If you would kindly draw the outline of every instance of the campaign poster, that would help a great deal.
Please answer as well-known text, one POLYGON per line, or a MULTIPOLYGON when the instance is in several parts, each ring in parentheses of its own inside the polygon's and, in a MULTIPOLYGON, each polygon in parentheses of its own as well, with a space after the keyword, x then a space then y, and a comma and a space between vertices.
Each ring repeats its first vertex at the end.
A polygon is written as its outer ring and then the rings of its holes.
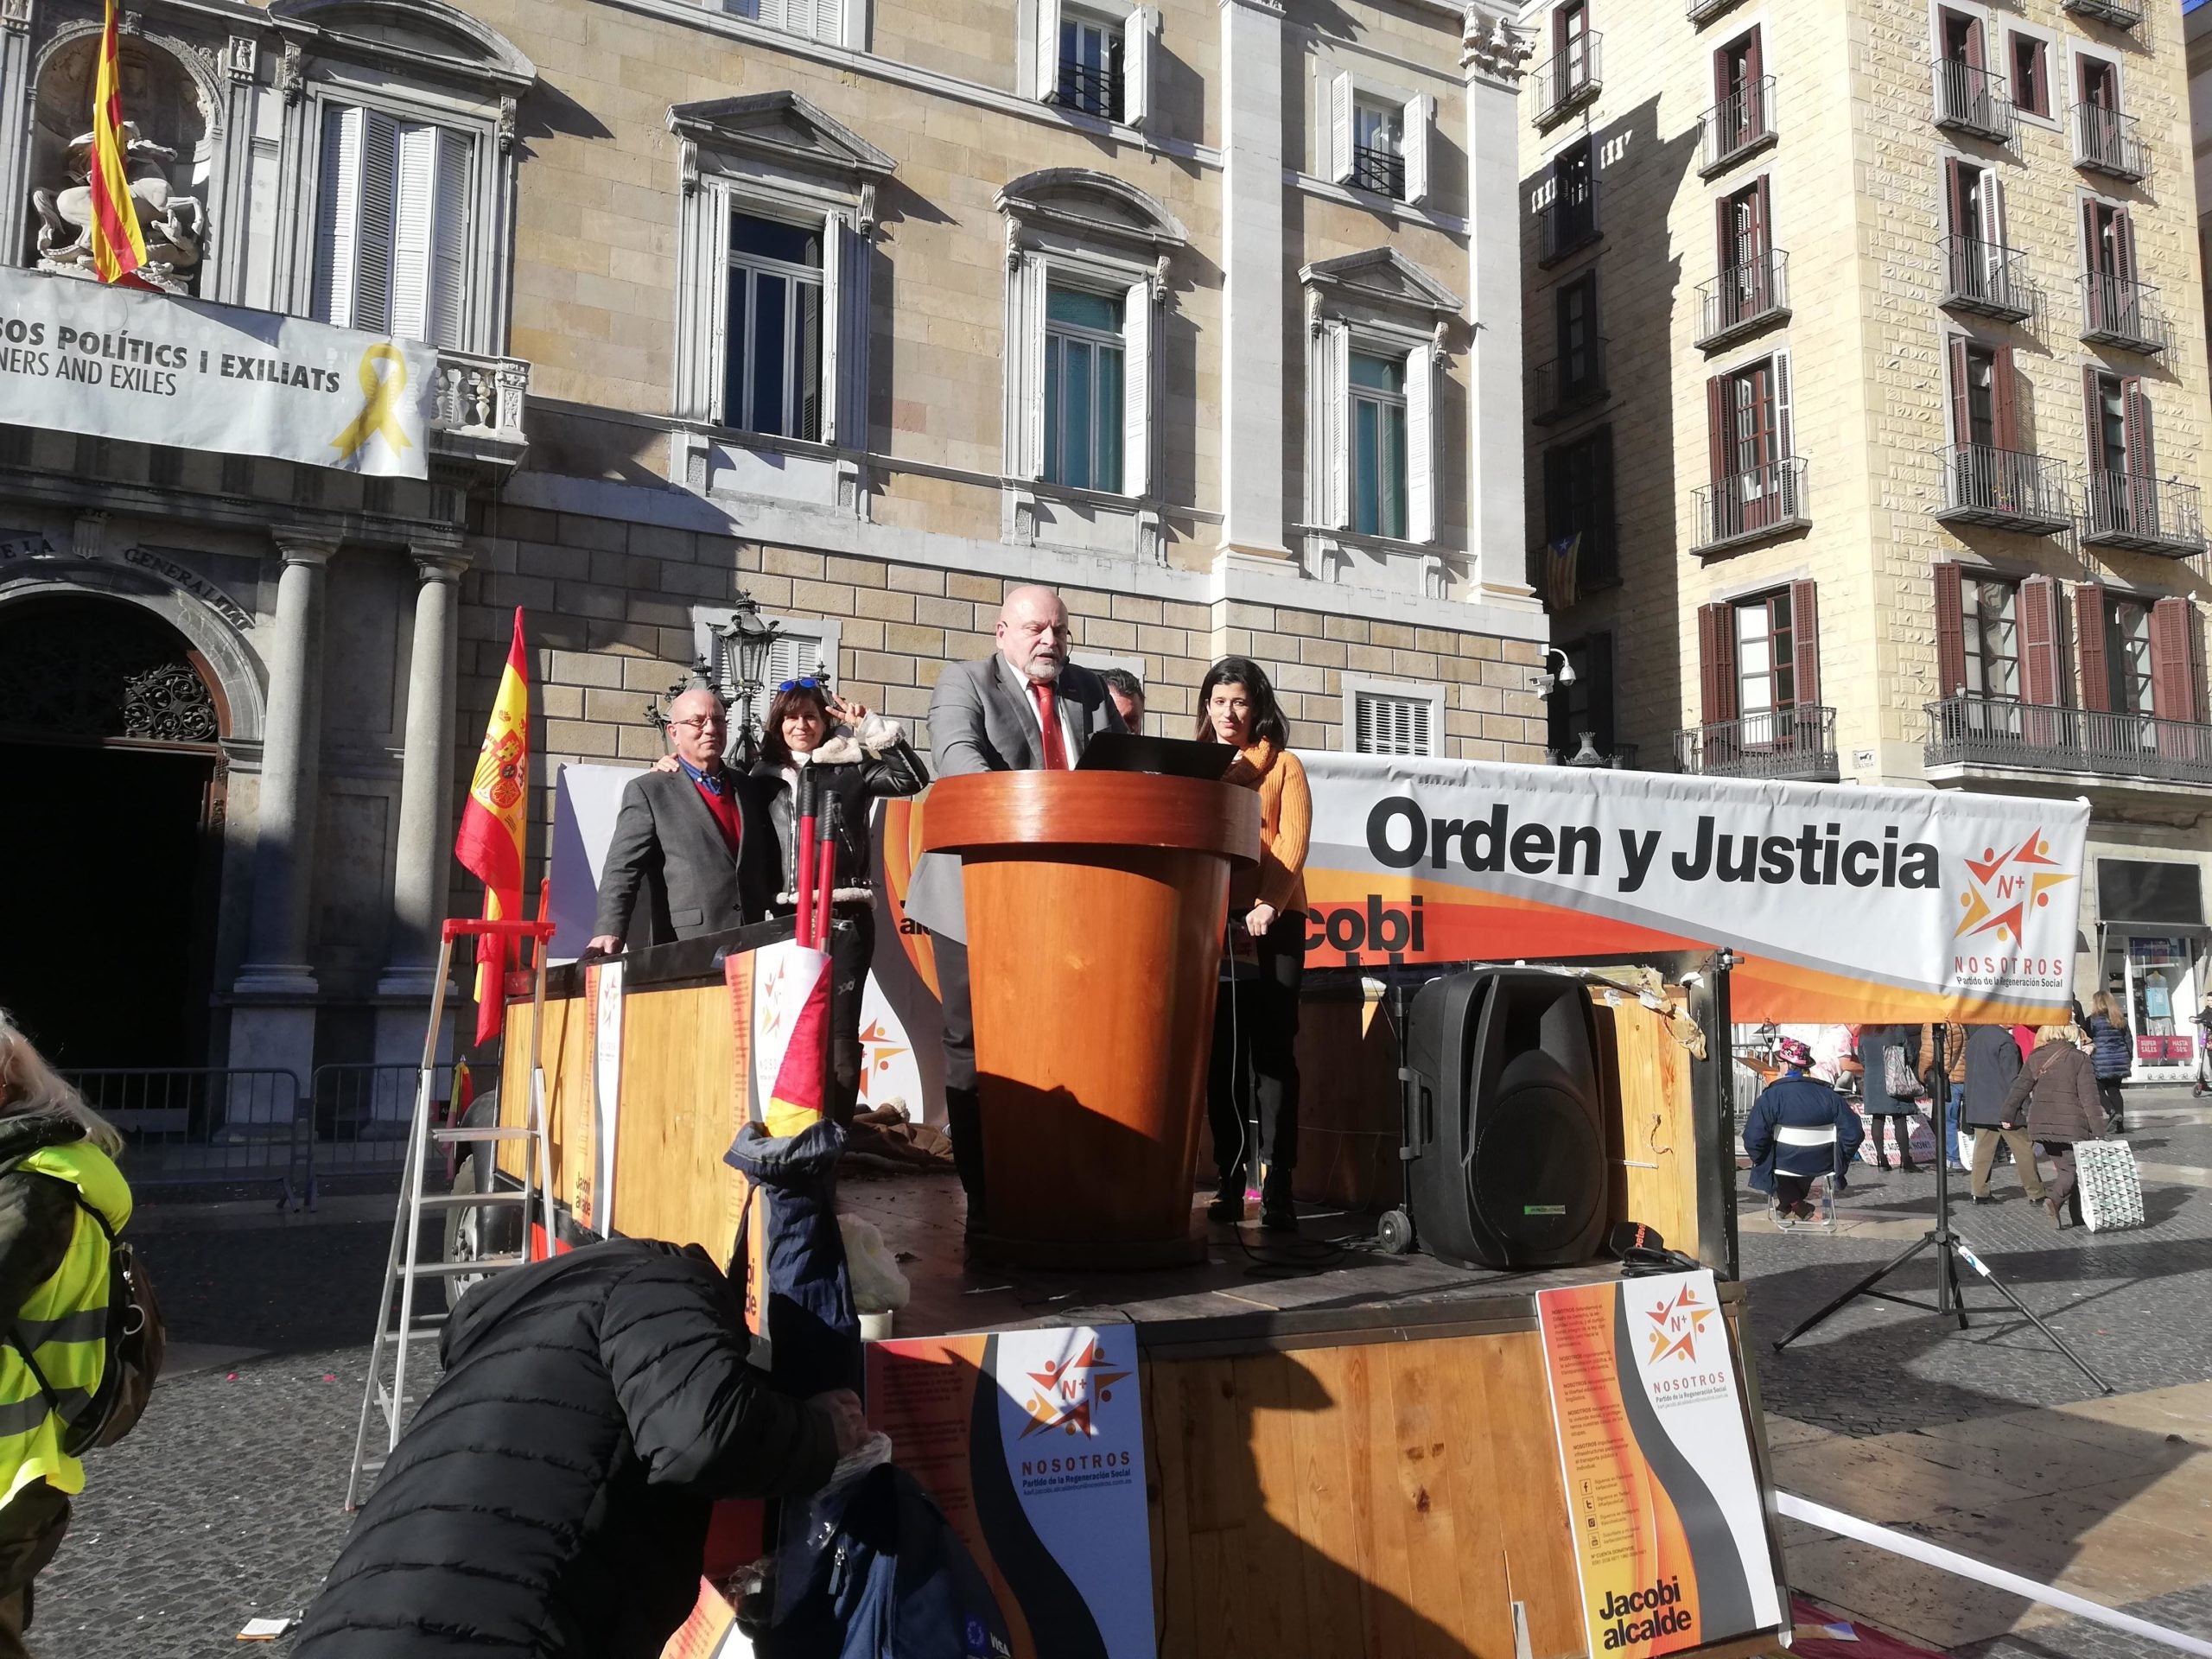
POLYGON ((868 1344, 868 1416, 892 1440, 897 1463, 930 1491, 992 1586, 1017 1659, 1156 1659, 1141 1403, 1133 1330, 1122 1326, 1049 1328, 868 1344))
POLYGON ((1582 1596, 1588 1651, 1594 1659, 1649 1659, 1787 1625, 1732 1358, 1713 1273, 1702 1270, 1539 1292, 1537 1300, 1552 1405, 1582 1596))
POLYGON ((591 1174, 581 1192, 576 1219, 584 1228, 610 1238, 615 1232, 615 1155, 620 1123, 623 1048, 623 1025, 626 964, 616 958, 592 966, 586 973, 593 1022, 593 1125, 591 1174))

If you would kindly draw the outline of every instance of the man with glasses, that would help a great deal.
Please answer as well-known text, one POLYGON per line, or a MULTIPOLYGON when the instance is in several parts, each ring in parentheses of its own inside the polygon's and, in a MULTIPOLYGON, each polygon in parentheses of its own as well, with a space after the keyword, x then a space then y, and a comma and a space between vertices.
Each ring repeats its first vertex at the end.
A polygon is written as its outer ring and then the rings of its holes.
POLYGON ((652 945, 721 932, 766 918, 777 888, 781 860, 762 784, 723 764, 728 719, 719 697, 711 689, 697 688, 681 694, 671 706, 668 728, 677 769, 641 772, 626 785, 601 881, 595 934, 586 947, 592 953, 618 953, 628 941, 652 945))

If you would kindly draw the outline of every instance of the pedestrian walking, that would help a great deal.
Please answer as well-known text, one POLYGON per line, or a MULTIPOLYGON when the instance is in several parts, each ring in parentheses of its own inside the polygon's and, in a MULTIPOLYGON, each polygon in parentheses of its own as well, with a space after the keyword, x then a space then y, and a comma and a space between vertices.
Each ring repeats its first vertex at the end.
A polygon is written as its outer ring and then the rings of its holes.
POLYGON ((1864 1070, 1863 1099, 1876 1166, 1887 1171, 1891 1166, 1883 1147, 1883 1122, 1887 1120, 1897 1152, 1897 1169, 1906 1172, 1916 1171, 1910 1141, 1910 1119, 1916 1111, 1920 1060, 1918 1029, 1910 1026, 1863 1026, 1859 1039, 1859 1054, 1864 1070))
POLYGON ((122 1231, 131 1216, 132 1197, 114 1161, 122 1137, 56 1075, 4 1012, 0 1012, 0 1325, 10 1335, 0 1349, 0 1659, 25 1659, 24 1634, 32 1622, 34 1579, 58 1551, 70 1520, 70 1498, 84 1489, 83 1465, 63 1447, 72 1424, 60 1414, 64 1402, 96 1399, 107 1365, 106 1314, 111 1295, 111 1235, 122 1231))
POLYGON ((2191 1097, 2201 1097, 2212 1090, 2212 989, 2208 989, 2195 1020, 2197 1028, 2197 1068, 2191 1097))
POLYGON ((1858 1116, 1830 1084, 1808 1074, 1815 1061, 1810 1046, 1798 1038, 1783 1037, 1776 1046, 1783 1073, 1762 1091, 1746 1118, 1743 1137, 1745 1152, 1752 1160, 1750 1185, 1772 1196, 1771 1217, 1777 1227, 1788 1229, 1818 1217, 1808 1200, 1812 1182, 1825 1177, 1832 1181, 1831 1200, 1847 1185, 1846 1172, 1866 1134, 1858 1116))
POLYGON ((1999 1026, 1976 1026, 1968 1030, 1963 1053, 1964 1079, 1961 1121, 1974 1135, 1969 1188, 1970 1201, 1977 1205, 1997 1202, 1988 1187, 1999 1146, 2008 1147, 2027 1197, 2040 1203, 2046 1191, 2034 1160, 2032 1140, 2017 1108, 2007 1116, 2005 1097, 2024 1064, 2010 1028, 1999 1026))
POLYGON ((2105 1121, 2091 1059, 2082 1047, 2088 1039, 2078 1027, 2069 1024, 2040 1027, 2037 1046, 2010 1086, 2000 1108, 2000 1117, 2015 1122, 2024 1105, 2029 1132, 2053 1162, 2053 1174, 2045 1194, 2044 1207, 2054 1229, 2081 1221, 2074 1148, 2075 1141, 2103 1138, 2105 1121))
POLYGON ((1924 1068, 1920 1075, 1931 1103, 1931 1113, 1936 1102, 1942 1103, 1938 1155, 1948 1161, 1952 1168, 1964 1173, 1967 1166, 1960 1135, 1964 1084, 1964 1052, 1967 1039, 1965 1026, 1958 1022, 1947 1022, 1944 1027, 1943 1060, 1946 1077, 1939 1077, 1936 1071, 1933 1022, 1923 1022, 1919 1030, 1919 1054, 1924 1068))
POLYGON ((2108 992, 2099 992, 2092 999, 2086 1024, 2090 1042, 2092 1067, 2107 1126, 2113 1134, 2125 1132, 2123 1083, 2133 1067, 2133 1036, 2121 1007, 2108 992))

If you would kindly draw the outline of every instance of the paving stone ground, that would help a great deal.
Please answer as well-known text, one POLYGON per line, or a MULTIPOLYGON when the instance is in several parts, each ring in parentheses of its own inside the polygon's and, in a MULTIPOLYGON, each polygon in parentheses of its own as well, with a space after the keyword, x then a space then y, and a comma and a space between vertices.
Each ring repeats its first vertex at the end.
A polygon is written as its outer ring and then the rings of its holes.
MULTIPOLYGON (((298 1611, 312 1596, 346 1532, 342 1494, 367 1357, 364 1335, 389 1241, 389 1196, 329 1199, 308 1224, 257 1205, 202 1210, 149 1205, 138 1230, 188 1371, 166 1380, 139 1431, 96 1459, 69 1538, 41 1582, 34 1644, 41 1659, 153 1659, 238 1652, 232 1638, 249 1617, 298 1611)), ((1982 1547, 2044 1554, 2005 1564, 2059 1574, 2157 1554, 2140 1541, 2196 1535, 2192 1582, 2139 1596, 2129 1610, 2212 1640, 2212 1479, 2195 1480, 2207 1497, 2174 1497, 2166 1438, 2149 1429, 2134 1486, 2085 1470, 2078 1503, 2065 1488, 2030 1497, 2036 1447, 2063 1440, 2097 1390, 2017 1315, 1978 1313, 1964 1334, 1906 1309, 1861 1302, 1779 1356, 1766 1344, 1847 1285, 1899 1251, 1933 1217, 1933 1178, 1869 1172, 1847 1204, 1848 1230, 1834 1237, 1765 1230, 1757 1195, 1744 1190, 1743 1254, 1761 1382, 1785 1485, 1802 1473, 1807 1496, 1887 1523, 1924 1527, 1959 1549, 2008 1514, 2033 1528, 1982 1547), (2017 1425, 2024 1454, 2003 1434, 1957 1449, 1985 1421, 2017 1425), (2155 1532, 2138 1512, 2156 1498, 2155 1532)), ((1957 1212, 1955 1223, 2005 1281, 2127 1396, 2212 1379, 2212 1115, 2177 1090, 2139 1096, 2133 1143, 2146 1167, 2147 1227, 2122 1235, 2053 1234, 2023 1200, 1957 1212)), ((1932 1573, 1907 1592, 1904 1567, 1792 1530, 1793 1581, 1820 1577, 1863 1618, 1933 1610, 1921 1635, 1967 1592, 1932 1573)), ((2148 1659, 2169 1650, 2069 1620, 2011 1630, 2024 1605, 2010 1603, 1950 1644, 1970 1659, 2148 1659)), ((1897 1276, 1899 1289, 1930 1292, 1933 1268, 1917 1262, 1897 1276)), ((1986 1286, 1974 1287, 1975 1307, 2002 1306, 1986 1286)), ((2186 1447, 2212 1448, 2212 1421, 2186 1447)))

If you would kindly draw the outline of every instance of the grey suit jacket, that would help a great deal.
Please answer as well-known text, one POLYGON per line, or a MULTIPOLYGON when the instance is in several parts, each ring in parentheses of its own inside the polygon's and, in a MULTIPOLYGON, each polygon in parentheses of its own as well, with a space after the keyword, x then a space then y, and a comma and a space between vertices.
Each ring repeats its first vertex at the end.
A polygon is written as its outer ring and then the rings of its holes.
POLYGON ((627 783, 601 877, 594 933, 615 936, 636 945, 657 944, 723 931, 766 918, 775 894, 781 859, 766 795, 759 781, 732 771, 724 774, 740 807, 744 830, 740 859, 733 860, 719 825, 688 773, 646 771, 627 783))
MULTIPOLYGON (((932 771, 940 778, 995 771, 1039 769, 1042 766, 1041 734, 1033 700, 1019 687, 1014 671, 995 651, 987 660, 951 665, 944 671, 932 694, 930 717, 932 771)), ((936 934, 965 942, 964 895, 959 856, 933 852, 918 861, 905 905, 909 916, 936 934)), ((1057 684, 1072 766, 1093 734, 1126 730, 1103 682, 1096 673, 1071 664, 1064 666, 1057 684)))

